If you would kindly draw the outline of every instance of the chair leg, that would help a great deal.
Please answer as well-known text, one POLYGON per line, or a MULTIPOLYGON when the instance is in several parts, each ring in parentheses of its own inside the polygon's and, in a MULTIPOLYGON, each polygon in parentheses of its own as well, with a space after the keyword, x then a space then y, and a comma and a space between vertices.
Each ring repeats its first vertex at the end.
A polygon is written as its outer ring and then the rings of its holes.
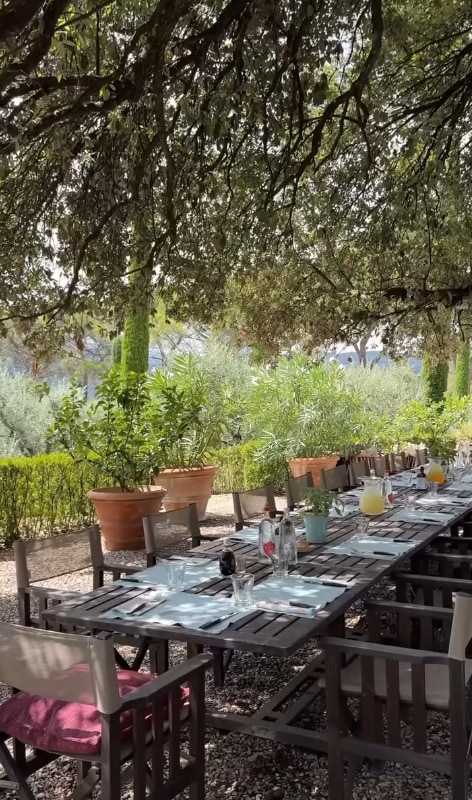
MULTIPOLYGON (((0 760, 7 776, 10 781, 17 786, 20 800, 36 800, 30 788, 27 783, 26 779, 19 769, 3 740, 0 744, 0 760)), ((2 787, 7 789, 7 786, 2 787)), ((16 788, 12 786, 11 788, 16 788)))

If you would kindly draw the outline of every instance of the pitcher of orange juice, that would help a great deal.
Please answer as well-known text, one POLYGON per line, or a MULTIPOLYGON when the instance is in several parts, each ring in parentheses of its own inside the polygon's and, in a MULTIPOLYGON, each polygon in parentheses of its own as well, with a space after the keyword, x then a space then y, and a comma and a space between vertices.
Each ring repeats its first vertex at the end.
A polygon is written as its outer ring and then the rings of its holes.
POLYGON ((444 484, 446 477, 441 464, 441 459, 435 458, 430 458, 426 475, 427 480, 431 483, 436 483, 440 485, 444 484))
POLYGON ((359 505, 360 511, 366 515, 377 515, 382 514, 385 510, 385 500, 384 487, 385 483, 384 479, 377 477, 366 478, 363 478, 364 485, 363 492, 360 498, 359 505))

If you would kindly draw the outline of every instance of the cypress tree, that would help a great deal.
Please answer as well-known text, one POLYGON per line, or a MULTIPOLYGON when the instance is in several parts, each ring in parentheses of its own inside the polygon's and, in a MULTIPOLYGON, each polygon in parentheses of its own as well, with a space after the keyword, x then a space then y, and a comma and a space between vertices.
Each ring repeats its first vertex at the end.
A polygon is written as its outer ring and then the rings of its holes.
POLYGON ((422 372, 426 387, 426 399, 427 403, 434 403, 443 402, 447 387, 449 366, 447 362, 434 363, 428 353, 424 353, 423 360, 422 372))
POLYGON ((150 324, 150 289, 149 285, 150 277, 149 271, 143 268, 134 272, 130 280, 135 286, 133 307, 129 310, 125 317, 121 357, 121 367, 124 377, 128 372, 143 373, 147 372, 149 364, 150 324))
POLYGON ((465 340, 461 345, 457 353, 456 370, 455 394, 460 397, 468 395, 470 386, 470 361, 471 355, 470 340, 465 340))
POLYGON ((121 364, 122 356, 122 336, 116 336, 112 341, 112 365, 117 366, 121 364))

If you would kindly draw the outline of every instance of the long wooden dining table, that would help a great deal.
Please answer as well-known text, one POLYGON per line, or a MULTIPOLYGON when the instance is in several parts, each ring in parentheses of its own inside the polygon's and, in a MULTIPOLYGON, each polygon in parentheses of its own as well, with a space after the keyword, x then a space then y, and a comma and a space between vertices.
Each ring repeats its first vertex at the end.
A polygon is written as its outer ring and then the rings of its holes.
MULTIPOLYGON (((303 618, 259 609, 236 621, 220 633, 194 628, 150 622, 138 617, 132 620, 112 619, 102 615, 107 611, 137 598, 144 599, 152 587, 123 582, 108 585, 83 594, 43 612, 43 618, 51 627, 71 625, 84 627, 93 632, 107 631, 116 634, 139 636, 151 643, 157 643, 162 648, 159 669, 167 669, 167 648, 170 641, 186 642, 190 653, 205 647, 217 654, 239 650, 283 658, 290 656, 309 641, 322 634, 345 636, 345 615, 348 609, 407 559, 414 558, 439 535, 470 513, 472 506, 472 484, 465 484, 460 495, 471 502, 461 507, 437 504, 433 510, 450 512, 455 516, 446 524, 392 520, 401 506, 404 494, 415 489, 400 490, 391 509, 370 521, 369 534, 381 537, 409 539, 414 544, 407 554, 396 558, 352 556, 330 553, 328 549, 352 537, 355 532, 356 517, 333 519, 328 522, 327 543, 312 546, 298 554, 297 574, 348 583, 345 591, 311 618, 303 618)), ((317 684, 324 668, 320 653, 251 716, 208 710, 207 724, 224 730, 241 732, 322 751, 326 750, 326 738, 323 731, 298 727, 296 721, 321 690, 317 684)), ((234 541, 232 545, 236 555, 246 555, 248 570, 255 575, 255 585, 272 574, 272 566, 258 562, 257 547, 246 542, 234 541)), ((186 590, 189 594, 232 595, 232 586, 229 578, 216 578, 186 590)), ((185 554, 188 558, 205 556, 217 560, 221 550, 221 539, 207 542, 185 554)), ((356 636, 355 631, 349 630, 349 636, 356 636)))

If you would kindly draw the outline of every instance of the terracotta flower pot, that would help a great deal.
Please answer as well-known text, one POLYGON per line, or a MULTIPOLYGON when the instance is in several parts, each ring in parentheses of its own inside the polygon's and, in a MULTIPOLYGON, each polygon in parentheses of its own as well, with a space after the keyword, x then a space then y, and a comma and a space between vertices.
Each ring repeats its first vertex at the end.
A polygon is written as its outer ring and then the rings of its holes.
POLYGON ((289 459, 288 463, 294 477, 298 477, 311 472, 314 486, 320 486, 320 474, 322 469, 330 469, 335 467, 338 461, 338 456, 329 456, 325 457, 319 457, 303 458, 289 459))
POLYGON ((124 492, 117 488, 104 488, 89 491, 87 495, 95 507, 106 549, 111 550, 129 550, 142 549, 144 545, 144 538, 142 518, 159 512, 166 490, 161 486, 145 486, 130 492, 124 492))
POLYGON ((182 508, 192 503, 196 503, 199 521, 205 520, 207 504, 211 495, 213 482, 218 468, 214 466, 207 466, 200 468, 174 469, 166 469, 159 472, 154 479, 167 490, 164 504, 166 511, 182 508))

